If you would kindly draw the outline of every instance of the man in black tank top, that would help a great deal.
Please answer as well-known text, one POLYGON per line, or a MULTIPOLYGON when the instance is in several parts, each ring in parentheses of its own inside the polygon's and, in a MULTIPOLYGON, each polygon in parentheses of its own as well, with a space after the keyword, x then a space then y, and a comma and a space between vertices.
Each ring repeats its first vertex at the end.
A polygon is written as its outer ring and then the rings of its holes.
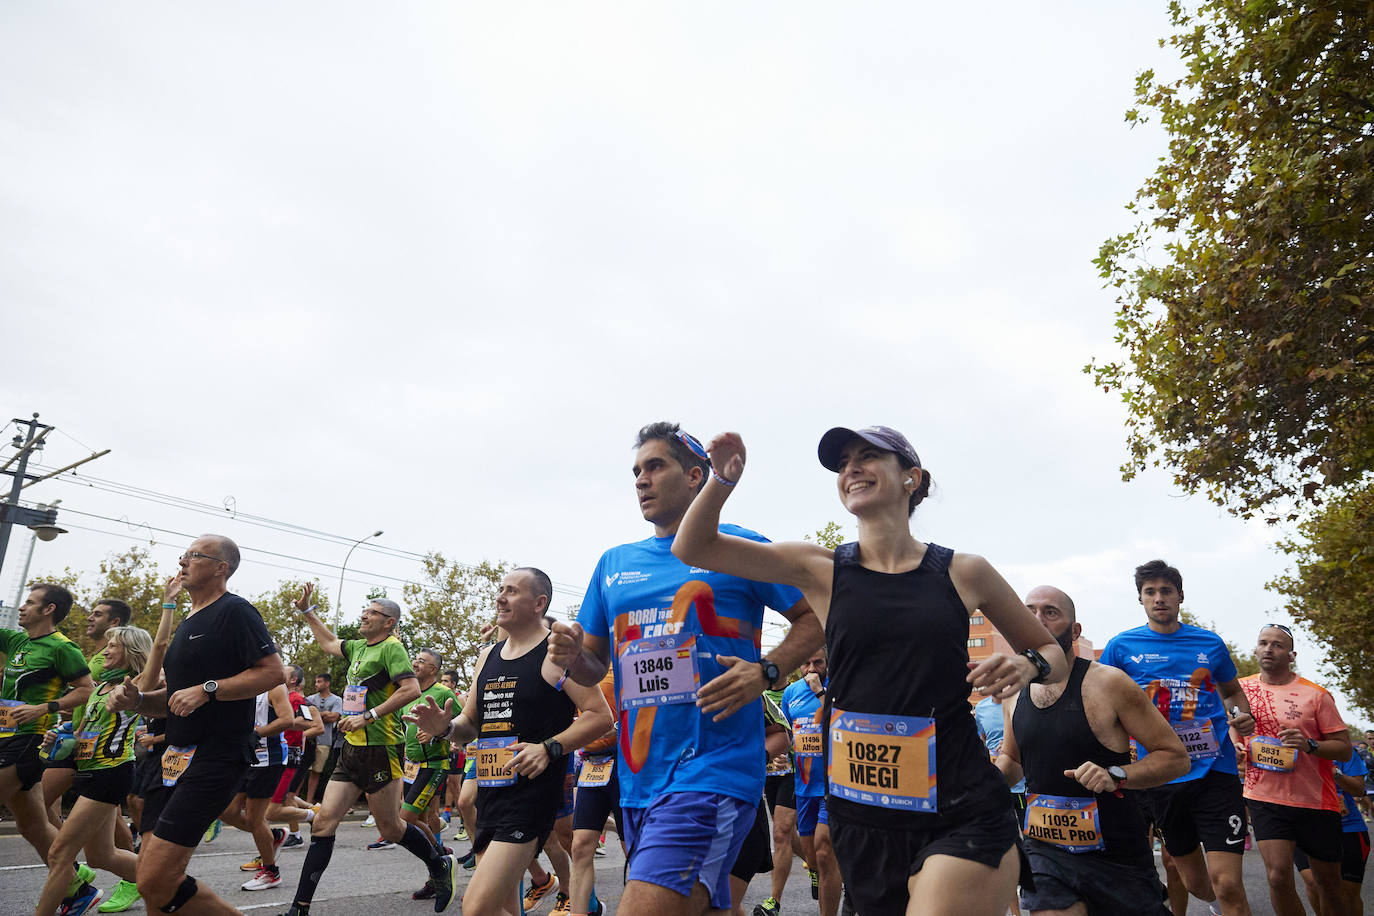
POLYGON ((1034 876, 1034 890, 1023 892, 1022 905, 1032 913, 1168 915, 1144 822, 1131 791, 1162 784, 1187 772, 1190 762, 1179 737, 1126 673, 1073 655, 1073 644, 1081 632, 1071 598, 1058 589, 1041 585, 1026 595, 1025 603, 1058 642, 1072 663, 1068 681, 1060 684, 1032 684, 1004 704, 1005 736, 997 762, 1010 784, 1025 776, 1027 807, 1024 825, 1026 850, 1034 876), (1130 763, 1130 735, 1149 752, 1137 762, 1130 763))
POLYGON ((477 833, 471 838, 478 865, 463 897, 463 913, 516 915, 522 911, 517 897, 520 877, 550 835, 563 800, 564 757, 610 730, 614 721, 599 686, 583 687, 547 658, 548 634, 542 619, 553 593, 548 575, 535 568, 518 568, 504 577, 497 601, 497 625, 509 636, 483 651, 477 662, 475 679, 456 718, 449 700, 442 709, 428 696, 403 717, 431 735, 444 735, 457 746, 477 739, 477 833))

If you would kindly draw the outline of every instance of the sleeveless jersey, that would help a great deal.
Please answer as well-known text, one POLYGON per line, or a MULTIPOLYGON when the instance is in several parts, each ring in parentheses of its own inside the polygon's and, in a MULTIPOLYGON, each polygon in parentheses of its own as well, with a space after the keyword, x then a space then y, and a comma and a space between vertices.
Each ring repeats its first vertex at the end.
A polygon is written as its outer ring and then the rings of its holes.
MULTIPOLYGON (((284 764, 286 753, 286 744, 282 733, 273 735, 256 737, 256 758, 252 767, 264 767, 284 764)), ((255 699, 255 727, 265 726, 276 718, 268 693, 260 693, 255 699)))
POLYGON ((836 549, 831 605, 825 628, 829 662, 825 741, 826 765, 834 758, 836 710, 872 716, 920 717, 934 719, 934 771, 929 794, 938 796, 938 812, 901 810, 838 798, 832 786, 827 798, 828 815, 880 827, 931 830, 943 819, 1011 807, 1010 794, 979 737, 968 700, 967 669, 968 612, 948 574, 953 550, 931 543, 917 569, 891 575, 860 566, 858 543, 846 543, 836 549))
MULTIPOLYGON (((1082 699, 1082 683, 1091 663, 1085 658, 1074 658, 1069 677, 1062 695, 1049 707, 1037 708, 1030 696, 1030 687, 1023 688, 1018 699, 1012 723, 1024 771, 1028 802, 1036 795, 1052 795, 1096 800, 1104 849, 1080 854, 1120 863, 1138 865, 1153 865, 1152 853, 1147 841, 1146 826, 1136 802, 1129 790, 1094 794, 1063 772, 1090 761, 1103 767, 1124 766, 1131 762, 1129 751, 1114 751, 1101 744, 1089 726, 1082 699)), ((1027 843, 1056 847, 1027 835, 1027 843)))
MULTIPOLYGON (((501 655, 509 640, 502 640, 491 649, 476 679, 476 709, 479 745, 484 739, 511 739, 528 744, 537 744, 560 733, 571 724, 577 711, 574 702, 562 691, 556 689, 542 677, 542 665, 547 654, 548 634, 539 644, 517 658, 503 659, 501 655)), ((547 814, 554 814, 561 807, 566 761, 554 760, 532 780, 520 774, 512 786, 478 787, 477 813, 478 823, 503 824, 541 819, 547 814)))
POLYGON ((92 692, 79 717, 74 720, 74 732, 78 739, 77 770, 82 771, 106 769, 118 766, 134 759, 135 731, 139 718, 137 713, 109 711, 106 707, 106 701, 113 688, 128 672, 122 669, 117 672, 119 678, 102 683, 92 692), (90 746, 90 756, 84 756, 83 740, 94 737, 94 743, 90 746))

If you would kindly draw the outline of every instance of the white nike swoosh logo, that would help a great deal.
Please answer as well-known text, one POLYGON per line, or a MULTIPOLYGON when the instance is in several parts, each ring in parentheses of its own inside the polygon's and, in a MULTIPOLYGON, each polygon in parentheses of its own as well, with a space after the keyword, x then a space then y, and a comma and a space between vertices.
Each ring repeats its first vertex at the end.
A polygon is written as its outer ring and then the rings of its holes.
POLYGON ((192 635, 188 637, 189 640, 193 640, 197 638, 199 638, 207 634, 195 634, 197 635, 192 635))
POLYGON ((1228 839, 1225 841, 1228 845, 1232 845, 1244 842, 1244 837, 1239 839, 1228 839))

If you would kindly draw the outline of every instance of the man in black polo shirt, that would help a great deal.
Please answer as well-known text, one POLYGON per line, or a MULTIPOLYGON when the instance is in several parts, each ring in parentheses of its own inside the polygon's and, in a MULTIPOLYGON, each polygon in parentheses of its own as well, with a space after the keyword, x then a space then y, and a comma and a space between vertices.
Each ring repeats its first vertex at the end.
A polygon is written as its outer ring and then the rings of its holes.
POLYGON ((239 566, 239 550, 231 539, 208 534, 195 540, 180 560, 180 572, 168 582, 163 605, 173 603, 183 589, 191 597, 191 608, 176 631, 165 658, 166 688, 141 694, 129 679, 110 694, 109 709, 134 710, 148 716, 166 716, 166 749, 162 756, 162 783, 147 795, 143 817, 144 837, 139 858, 137 882, 150 912, 213 913, 234 912, 223 899, 185 874, 190 857, 208 825, 230 804, 255 756, 255 696, 285 682, 285 670, 258 611, 242 598, 227 592, 226 581, 239 566))

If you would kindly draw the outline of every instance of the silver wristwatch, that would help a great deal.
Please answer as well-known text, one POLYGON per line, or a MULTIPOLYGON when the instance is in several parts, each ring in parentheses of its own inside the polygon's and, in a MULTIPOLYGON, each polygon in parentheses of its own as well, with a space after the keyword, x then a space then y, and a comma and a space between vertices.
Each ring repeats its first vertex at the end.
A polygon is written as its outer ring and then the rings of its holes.
POLYGON ((214 699, 219 686, 218 681, 214 679, 209 679, 202 684, 202 688, 209 698, 214 699))

